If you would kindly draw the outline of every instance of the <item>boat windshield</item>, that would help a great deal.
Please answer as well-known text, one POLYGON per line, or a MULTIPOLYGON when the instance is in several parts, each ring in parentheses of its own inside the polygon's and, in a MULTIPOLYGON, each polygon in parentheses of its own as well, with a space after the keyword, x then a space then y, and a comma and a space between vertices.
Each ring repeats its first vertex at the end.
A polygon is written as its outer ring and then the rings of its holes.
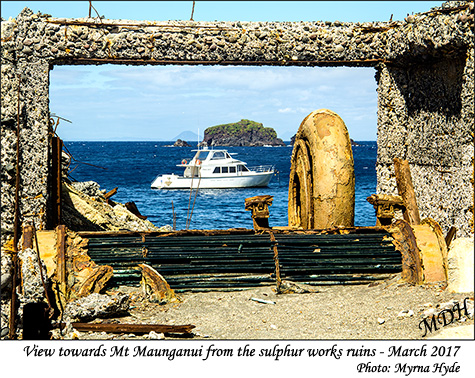
POLYGON ((206 160, 206 159, 208 156, 210 152, 211 151, 205 151, 201 150, 203 151, 199 151, 196 157, 198 159, 202 161, 206 160))
POLYGON ((211 159, 211 160, 215 160, 224 159, 226 158, 225 154, 226 155, 224 151, 215 151, 211 159))

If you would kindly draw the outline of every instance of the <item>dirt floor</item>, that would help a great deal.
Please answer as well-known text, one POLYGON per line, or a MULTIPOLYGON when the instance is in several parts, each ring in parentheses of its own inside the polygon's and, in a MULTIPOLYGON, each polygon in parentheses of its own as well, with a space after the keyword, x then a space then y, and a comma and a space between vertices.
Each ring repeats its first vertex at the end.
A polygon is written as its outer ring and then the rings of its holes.
MULTIPOLYGON (((436 285, 412 286, 399 281, 399 275, 395 275, 391 279, 367 285, 315 286, 317 292, 302 294, 276 294, 273 286, 262 287, 239 291, 187 292, 178 294, 182 302, 162 305, 150 302, 143 297, 140 288, 122 287, 114 291, 129 294, 132 298, 129 314, 125 317, 94 321, 99 322, 178 325, 195 324, 192 339, 203 338, 232 340, 243 339, 257 340, 294 339, 422 339, 427 337, 444 338, 442 331, 466 325, 464 333, 455 333, 456 338, 473 338, 473 308, 474 292, 453 294, 436 285), (452 322, 447 310, 447 326, 443 327, 443 318, 439 316, 438 330, 432 327, 432 332, 424 327, 423 318, 438 314, 445 309, 452 310, 457 302, 460 306, 462 317, 452 322), (465 298, 469 315, 465 317, 464 302, 465 298), (259 303, 257 299, 275 303, 259 303)), ((174 338, 169 335, 148 334, 144 335, 76 332, 74 338, 85 339, 135 339, 174 338)), ((459 314, 454 311, 455 319, 459 314)))

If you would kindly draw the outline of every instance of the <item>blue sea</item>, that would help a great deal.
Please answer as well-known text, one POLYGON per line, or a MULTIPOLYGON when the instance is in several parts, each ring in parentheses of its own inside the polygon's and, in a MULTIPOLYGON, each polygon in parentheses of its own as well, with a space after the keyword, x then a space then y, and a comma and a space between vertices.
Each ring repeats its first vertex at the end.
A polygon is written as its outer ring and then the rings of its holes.
MULTIPOLYGON (((151 190, 150 185, 157 175, 173 173, 180 174, 184 171, 175 165, 185 159, 190 160, 193 156, 195 147, 166 147, 174 142, 65 142, 65 148, 73 157, 70 168, 70 178, 74 181, 96 181, 106 192, 118 186, 118 193, 111 198, 115 201, 123 203, 133 201, 141 213, 157 226, 173 225, 173 208, 176 216, 176 230, 185 229, 187 217, 193 205, 195 192, 190 198, 190 190, 151 190)), ((226 147, 230 153, 237 153, 236 158, 245 162, 250 166, 272 164, 278 172, 272 179, 268 187, 260 188, 222 189, 200 189, 197 194, 189 229, 224 229, 241 227, 252 228, 253 224, 250 211, 244 211, 244 203, 246 198, 258 195, 273 195, 273 203, 270 209, 269 223, 271 227, 288 225, 287 211, 288 199, 288 187, 292 147, 226 147)), ((367 197, 376 192, 376 174, 375 169, 377 150, 376 141, 358 142, 359 146, 353 146, 355 170, 355 226, 374 226, 376 220, 373 206, 366 201, 367 197)))

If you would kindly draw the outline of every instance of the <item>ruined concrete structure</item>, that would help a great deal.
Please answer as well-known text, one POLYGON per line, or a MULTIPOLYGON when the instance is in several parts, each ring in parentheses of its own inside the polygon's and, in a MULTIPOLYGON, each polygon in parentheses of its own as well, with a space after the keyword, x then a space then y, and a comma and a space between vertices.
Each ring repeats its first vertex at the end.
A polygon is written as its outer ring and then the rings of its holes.
POLYGON ((2 21, 1 64, 1 163, 2 244, 13 232, 14 224, 16 164, 16 128, 20 129, 19 169, 20 188, 19 197, 20 223, 33 221, 38 229, 50 228, 52 220, 48 218, 52 204, 51 143, 53 132, 50 122, 49 95, 49 72, 57 65, 96 64, 162 65, 166 64, 342 66, 374 67, 378 86, 378 129, 377 192, 382 193, 397 193, 392 160, 396 157, 409 160, 421 216, 437 220, 446 232, 452 226, 457 226, 459 237, 473 233, 474 65, 473 2, 450 2, 421 14, 411 15, 402 21, 370 23, 312 22, 199 22, 188 21, 144 22, 90 18, 80 19, 60 19, 26 9, 14 20, 2 21))

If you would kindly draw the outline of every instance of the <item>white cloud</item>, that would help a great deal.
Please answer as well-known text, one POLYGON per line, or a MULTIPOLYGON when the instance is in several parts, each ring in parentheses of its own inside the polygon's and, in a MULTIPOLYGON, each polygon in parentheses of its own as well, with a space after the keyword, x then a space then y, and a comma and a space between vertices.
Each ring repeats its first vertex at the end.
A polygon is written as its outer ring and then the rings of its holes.
POLYGON ((292 109, 288 107, 283 109, 278 109, 278 112, 281 113, 295 113, 295 110, 292 109))

